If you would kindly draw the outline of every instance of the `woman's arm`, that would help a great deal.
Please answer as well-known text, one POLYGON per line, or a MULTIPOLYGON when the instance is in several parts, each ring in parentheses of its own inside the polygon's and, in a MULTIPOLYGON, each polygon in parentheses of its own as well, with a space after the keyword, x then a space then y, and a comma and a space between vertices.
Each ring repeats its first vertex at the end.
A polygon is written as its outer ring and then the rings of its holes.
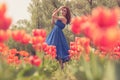
MULTIPOLYGON (((52 16, 52 20, 51 23, 54 24, 55 22, 55 20, 52 16)), ((54 9, 53 14, 56 10, 58 9, 54 9)), ((57 14, 56 13, 56 15, 57 15, 57 14)))
POLYGON ((53 11, 52 18, 54 19, 58 19, 62 20, 64 18, 57 16, 57 13, 64 7, 62 6, 59 8, 54 12, 53 11))

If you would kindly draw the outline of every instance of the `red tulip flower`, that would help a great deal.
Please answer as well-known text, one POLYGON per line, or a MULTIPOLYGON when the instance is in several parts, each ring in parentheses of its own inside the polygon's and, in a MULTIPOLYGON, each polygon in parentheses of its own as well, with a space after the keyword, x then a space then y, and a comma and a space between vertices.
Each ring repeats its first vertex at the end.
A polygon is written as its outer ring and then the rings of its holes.
POLYGON ((31 64, 38 67, 41 65, 41 59, 37 56, 30 56, 30 58, 29 59, 31 64))
POLYGON ((25 34, 26 34, 24 30, 16 30, 18 31, 13 31, 12 34, 12 38, 16 41, 21 42, 21 41, 25 34))
POLYGON ((10 31, 8 31, 0 30, 0 42, 3 42, 8 40, 11 34, 10 31))
POLYGON ((32 32, 34 37, 35 36, 42 36, 44 39, 46 36, 46 31, 43 29, 34 29, 32 32))
POLYGON ((0 3, 0 29, 5 30, 7 30, 9 28, 12 21, 12 19, 11 18, 6 16, 6 12, 7 8, 5 3, 0 3))
POLYGON ((120 16, 120 14, 119 9, 114 8, 116 9, 109 9, 102 7, 98 7, 92 10, 92 16, 93 22, 95 22, 98 26, 99 27, 103 29, 109 28, 112 27, 116 27, 118 24, 118 16, 120 16))

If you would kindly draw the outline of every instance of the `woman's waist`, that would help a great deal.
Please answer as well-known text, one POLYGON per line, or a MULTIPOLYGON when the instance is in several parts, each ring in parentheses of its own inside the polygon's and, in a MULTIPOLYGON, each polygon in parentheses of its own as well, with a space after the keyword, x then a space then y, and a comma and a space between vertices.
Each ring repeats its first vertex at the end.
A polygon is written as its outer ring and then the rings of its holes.
POLYGON ((60 29, 64 29, 65 26, 63 26, 55 25, 55 27, 60 29))

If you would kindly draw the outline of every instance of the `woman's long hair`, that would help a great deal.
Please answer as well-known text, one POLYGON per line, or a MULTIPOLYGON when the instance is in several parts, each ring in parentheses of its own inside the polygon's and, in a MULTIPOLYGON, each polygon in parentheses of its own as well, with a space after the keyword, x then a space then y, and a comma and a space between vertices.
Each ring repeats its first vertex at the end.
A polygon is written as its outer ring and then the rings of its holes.
POLYGON ((64 8, 66 8, 67 12, 66 14, 67 24, 69 24, 71 20, 71 16, 70 9, 69 8, 65 6, 64 8))

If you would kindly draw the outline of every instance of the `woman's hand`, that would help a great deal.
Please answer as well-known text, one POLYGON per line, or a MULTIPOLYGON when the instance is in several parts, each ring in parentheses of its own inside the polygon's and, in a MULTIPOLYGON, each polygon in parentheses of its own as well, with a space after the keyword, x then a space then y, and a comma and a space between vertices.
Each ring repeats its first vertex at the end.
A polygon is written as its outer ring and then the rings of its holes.
POLYGON ((59 12, 60 10, 64 8, 64 6, 59 7, 58 9, 56 8, 53 10, 53 14, 55 12, 59 12))
POLYGON ((64 8, 64 6, 62 6, 58 9, 60 10, 64 8))
POLYGON ((56 7, 53 11, 53 14, 57 9, 56 7))
POLYGON ((53 11, 52 18, 60 19, 58 15, 57 17, 57 14, 60 10, 64 8, 64 6, 59 7, 56 11, 55 9, 54 13, 53 11))

